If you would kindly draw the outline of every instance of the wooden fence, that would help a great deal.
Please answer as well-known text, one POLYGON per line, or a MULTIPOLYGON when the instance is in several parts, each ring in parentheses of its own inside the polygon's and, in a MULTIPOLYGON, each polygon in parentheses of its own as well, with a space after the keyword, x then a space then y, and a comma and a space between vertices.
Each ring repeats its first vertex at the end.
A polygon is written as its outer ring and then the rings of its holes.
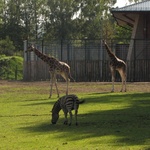
MULTIPOLYGON (((93 82, 97 81, 104 82, 111 81, 111 76, 109 68, 109 61, 108 56, 105 49, 104 48, 100 43, 95 43, 95 47, 93 43, 90 45, 87 41, 83 44, 85 45, 76 44, 75 46, 69 45, 70 46, 66 45, 61 46, 57 43, 57 48, 61 51, 52 51, 51 48, 55 50, 56 45, 55 45, 48 46, 47 44, 45 49, 40 47, 38 47, 43 53, 47 53, 47 51, 51 54, 65 62, 70 66, 71 70, 71 74, 74 79, 78 82, 93 82), (63 52, 61 49, 63 46, 63 52), (59 57, 60 55, 61 53, 61 57, 59 57), (96 56, 99 55, 101 56, 96 56)), ((24 64, 23 79, 26 81, 47 80, 51 79, 50 78, 48 65, 43 62, 43 61, 36 57, 34 53, 24 53, 24 64)), ((149 82, 150 80, 150 59, 138 59, 134 58, 129 62, 127 62, 128 69, 127 74, 127 81, 130 82, 138 81, 145 82, 145 81, 149 82)), ((127 54, 128 46, 128 44, 116 44, 117 47, 114 48, 119 55, 118 57, 122 59, 124 59, 127 54)), ((118 73, 116 71, 116 81, 120 81, 120 77, 118 73)), ((61 81, 65 81, 60 77, 58 75, 58 80, 61 81)), ((25 43, 24 51, 25 50, 27 49, 27 43, 25 43)), ((114 45, 115 44, 112 44, 112 50, 114 45)))
MULTIPOLYGON (((97 81, 104 82, 111 81, 111 76, 109 68, 109 61, 105 61, 91 60, 89 61, 69 61, 67 62, 71 68, 71 74, 75 81, 80 82, 88 82, 97 81)), ((44 61, 38 60, 40 61, 32 61, 24 62, 24 80, 27 81, 45 80, 49 80, 50 78, 48 65, 43 62, 44 61)), ((141 82, 149 82, 150 80, 150 60, 137 60, 135 61, 127 62, 128 65, 130 62, 130 67, 132 67, 132 69, 128 69, 127 74, 127 81, 130 82, 140 81, 141 82)), ((118 73, 116 71, 116 81, 120 81, 120 77, 118 73)), ((64 81, 63 80, 62 78, 58 76, 58 80, 60 81, 64 81)))

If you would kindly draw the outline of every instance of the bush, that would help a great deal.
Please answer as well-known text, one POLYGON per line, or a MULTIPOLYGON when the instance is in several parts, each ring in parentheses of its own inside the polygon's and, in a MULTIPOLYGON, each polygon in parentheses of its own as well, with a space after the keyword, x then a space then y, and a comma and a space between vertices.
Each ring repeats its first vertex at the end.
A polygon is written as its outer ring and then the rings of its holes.
POLYGON ((0 55, 0 79, 8 79, 12 80, 16 79, 17 80, 21 80, 23 77, 23 58, 18 56, 10 56, 0 55))
POLYGON ((9 56, 13 55, 15 48, 14 44, 13 43, 7 35, 6 39, 0 40, 0 54, 6 54, 4 55, 9 56))

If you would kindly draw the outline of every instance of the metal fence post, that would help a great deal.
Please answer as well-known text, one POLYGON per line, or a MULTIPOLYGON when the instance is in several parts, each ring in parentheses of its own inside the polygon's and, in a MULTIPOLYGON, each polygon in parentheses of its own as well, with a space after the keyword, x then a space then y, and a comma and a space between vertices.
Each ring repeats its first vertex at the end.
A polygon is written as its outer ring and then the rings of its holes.
POLYGON ((18 68, 17 64, 16 66, 15 71, 15 80, 17 80, 18 68))
POLYGON ((28 72, 27 59, 27 54, 25 52, 27 49, 28 41, 26 39, 24 42, 24 50, 23 54, 24 58, 23 67, 23 80, 25 80, 29 77, 26 76, 28 76, 28 72))
POLYGON ((61 39, 61 57, 60 55, 61 59, 60 57, 61 61, 62 59, 63 47, 63 39, 61 39))

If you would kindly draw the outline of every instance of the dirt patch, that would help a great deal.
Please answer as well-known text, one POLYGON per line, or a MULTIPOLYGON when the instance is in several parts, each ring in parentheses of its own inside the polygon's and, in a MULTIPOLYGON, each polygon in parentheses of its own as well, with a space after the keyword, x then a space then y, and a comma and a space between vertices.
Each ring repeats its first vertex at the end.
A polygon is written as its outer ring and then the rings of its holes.
MULTIPOLYGON (((8 90, 8 91, 16 89, 22 91, 24 90, 22 89, 28 89, 28 87, 32 87, 33 88, 35 92, 42 93, 49 93, 50 86, 50 82, 48 81, 42 81, 30 82, 16 81, 12 81, 0 80, 0 93, 4 90, 8 90)), ((70 82, 69 85, 69 93, 101 93, 110 92, 111 90, 111 82, 70 82)), ((149 93, 150 91, 150 83, 148 82, 132 82, 127 83, 127 92, 144 92, 149 93)), ((58 82, 58 87, 61 95, 64 94, 65 94, 66 88, 66 83, 64 82, 58 82)), ((121 83, 120 82, 116 82, 115 85, 115 92, 119 92, 121 87, 121 83)), ((54 85, 53 89, 53 93, 56 94, 56 90, 54 85)))

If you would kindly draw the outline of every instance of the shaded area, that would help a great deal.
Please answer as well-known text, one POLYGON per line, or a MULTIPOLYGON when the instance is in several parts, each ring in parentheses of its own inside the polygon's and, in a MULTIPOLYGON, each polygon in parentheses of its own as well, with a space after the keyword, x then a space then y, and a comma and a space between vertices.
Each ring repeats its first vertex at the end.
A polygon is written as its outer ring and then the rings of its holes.
MULTIPOLYGON (((79 126, 75 127, 74 123, 71 127, 63 125, 63 117, 60 118, 58 124, 52 126, 50 123, 51 115, 48 122, 36 124, 20 128, 21 130, 25 130, 37 133, 41 132, 50 134, 54 134, 57 130, 58 133, 56 138, 65 138, 69 141, 79 140, 96 137, 97 139, 94 144, 99 142, 100 137, 112 135, 118 137, 114 144, 141 145, 150 145, 150 93, 140 93, 138 94, 110 94, 106 95, 100 94, 93 95, 89 98, 85 97, 86 103, 82 105, 80 109, 87 106, 91 105, 92 103, 96 103, 100 106, 104 104, 120 105, 121 103, 125 103, 129 104, 124 107, 117 108, 115 107, 111 109, 107 110, 101 110, 89 111, 85 113, 78 115, 79 122, 79 126)), ((42 103, 45 104, 45 102, 42 103)))

